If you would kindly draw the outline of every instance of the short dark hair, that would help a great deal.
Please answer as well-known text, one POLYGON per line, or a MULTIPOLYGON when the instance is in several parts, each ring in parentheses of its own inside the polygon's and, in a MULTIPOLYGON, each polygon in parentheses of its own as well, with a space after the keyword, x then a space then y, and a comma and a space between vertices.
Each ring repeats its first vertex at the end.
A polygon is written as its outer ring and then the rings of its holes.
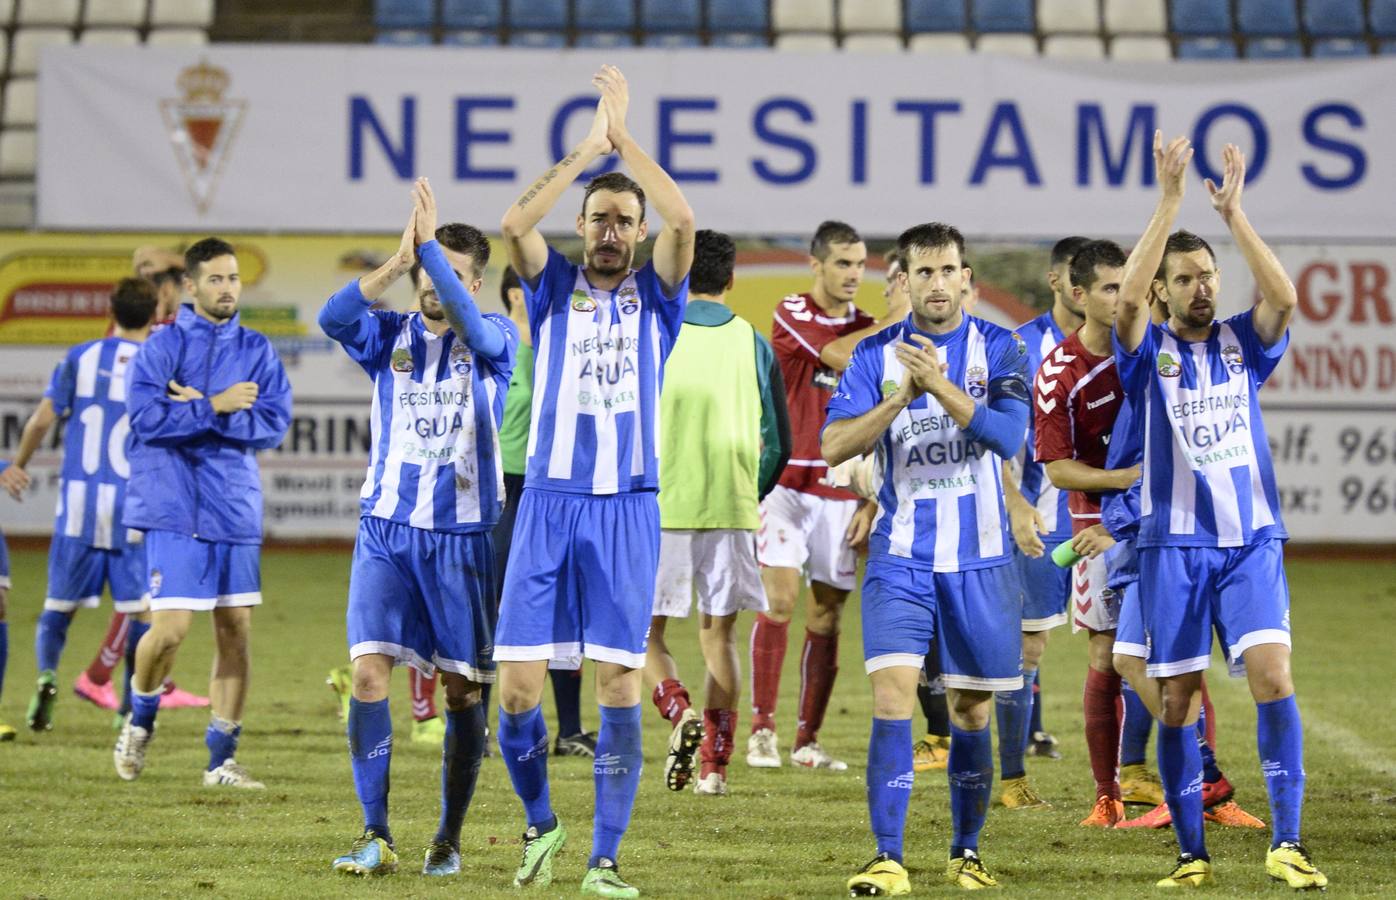
POLYGON ((625 174, 618 172, 608 172, 592 179, 586 184, 583 200, 582 211, 584 215, 588 200, 595 193, 599 191, 605 191, 617 193, 632 193, 637 197, 640 209, 639 221, 645 221, 646 201, 644 192, 639 184, 625 174))
POLYGON ((511 290, 522 288, 522 283, 520 277, 512 266, 507 265, 501 274, 500 291, 501 300, 507 312, 512 312, 512 301, 509 295, 511 290))
POLYGON ((962 234, 953 226, 937 222, 916 225, 902 232, 897 241, 897 256, 903 270, 910 273, 909 254, 912 250, 932 250, 953 245, 957 250, 963 264, 965 242, 962 234))
POLYGON ((184 258, 184 267, 189 277, 196 280, 199 273, 199 266, 203 263, 225 255, 236 256, 235 251, 232 245, 220 238, 211 236, 203 239, 193 244, 186 250, 184 258))
POLYGON ((973 268, 969 260, 962 255, 961 263, 963 268, 969 271, 967 282, 970 287, 973 287, 975 283, 975 276, 973 268))
MULTIPOLYGON (((490 254, 490 245, 487 237, 478 228, 464 223, 448 223, 438 227, 434 234, 435 240, 444 248, 470 256, 473 266, 472 278, 480 278, 486 270, 490 254)), ((420 259, 409 269, 414 291, 422 265, 420 259)))
POLYGON ((1089 238, 1082 236, 1070 236, 1059 240, 1053 246, 1051 253, 1049 266, 1054 267, 1069 263, 1074 256, 1082 247, 1091 242, 1089 238))
POLYGON ((157 292, 153 283, 145 278, 127 277, 117 283, 110 297, 110 308, 117 325, 123 329, 132 330, 143 328, 150 323, 156 311, 158 304, 157 292))
POLYGON ((1127 256, 1119 245, 1110 240, 1093 240, 1080 247, 1072 257, 1070 265, 1070 284, 1089 290, 1095 283, 1098 277, 1096 266, 1122 267, 1126 264, 1127 256))
POLYGON ((690 271, 689 290, 691 294, 720 295, 725 291, 732 279, 735 264, 736 248, 732 239, 726 234, 714 230, 704 229, 696 232, 693 260, 690 271))
POLYGON ((157 288, 161 287, 164 283, 171 282, 179 283, 184 276, 186 271, 183 266, 169 266, 171 267, 151 273, 149 277, 150 282, 157 288))
POLYGON ((1208 242, 1196 234, 1180 229, 1169 236, 1166 242, 1163 255, 1155 279, 1167 282, 1167 262, 1170 255, 1178 253, 1189 253, 1205 249, 1215 265, 1215 253, 1208 242))
POLYGON ((810 255, 816 259, 823 261, 829 255, 831 244, 850 244, 859 243, 863 240, 855 228, 844 222, 836 220, 826 220, 817 227, 810 244, 810 255))

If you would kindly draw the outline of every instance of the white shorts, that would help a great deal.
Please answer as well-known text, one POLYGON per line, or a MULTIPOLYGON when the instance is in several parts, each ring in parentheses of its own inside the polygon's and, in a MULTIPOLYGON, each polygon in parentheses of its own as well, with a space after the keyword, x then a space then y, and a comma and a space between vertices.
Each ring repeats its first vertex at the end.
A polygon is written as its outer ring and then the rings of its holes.
POLYGON ((1121 596, 1107 585, 1108 576, 1104 553, 1092 558, 1083 558, 1073 566, 1071 584, 1071 616, 1073 633, 1085 630, 1100 632, 1115 630, 1119 625, 1121 596))
POLYGON ((756 560, 755 534, 751 531, 736 529, 672 530, 661 530, 659 559, 653 615, 680 618, 688 617, 696 588, 699 612, 710 615, 727 616, 744 610, 765 611, 768 607, 756 560))
POLYGON ((761 525, 757 537, 757 557, 761 566, 805 569, 810 581, 823 583, 842 590, 852 590, 856 583, 856 554, 843 538, 860 501, 832 499, 802 492, 778 484, 761 503, 761 525))

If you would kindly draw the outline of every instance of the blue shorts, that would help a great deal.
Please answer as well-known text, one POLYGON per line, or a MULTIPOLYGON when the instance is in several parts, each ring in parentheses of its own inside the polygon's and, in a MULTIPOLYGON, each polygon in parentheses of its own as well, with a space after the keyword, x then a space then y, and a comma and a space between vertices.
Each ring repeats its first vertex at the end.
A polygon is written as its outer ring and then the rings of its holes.
POLYGON ((78 608, 94 608, 98 606, 105 586, 109 586, 115 611, 123 613, 137 613, 147 610, 146 583, 146 552, 143 544, 128 545, 124 550, 94 548, 77 538, 54 534, 51 540, 48 565, 48 590, 44 605, 45 610, 72 612, 78 608))
POLYGON ((1047 543, 1042 556, 1036 559, 1028 557, 1014 546, 1013 563, 1022 582, 1024 595, 1021 630, 1025 632, 1038 632, 1050 630, 1069 621, 1067 613, 1071 592, 1071 569, 1057 566, 1050 557, 1057 544, 1047 543))
POLYGON ((660 531, 657 495, 652 492, 592 496, 525 488, 521 497, 503 589, 494 655, 496 661, 550 660, 576 662, 583 657, 638 669, 644 665, 659 556, 660 531))
POLYGON ((440 533, 368 516, 361 518, 352 561, 347 614, 347 631, 350 659, 370 654, 384 654, 431 677, 437 668, 464 676, 475 684, 495 681, 492 653, 494 570, 492 543, 489 532, 440 533))
POLYGON ((7 546, 4 537, 3 532, 0 532, 0 588, 8 588, 11 586, 10 577, 10 564, 7 546))
POLYGON ((1149 644, 1139 599, 1139 587, 1137 578, 1118 587, 1111 587, 1119 597, 1119 612, 1113 648, 1113 653, 1147 659, 1149 655, 1149 644))
POLYGON ((154 530, 147 533, 145 540, 148 577, 149 607, 152 611, 171 610, 209 611, 216 608, 260 605, 260 545, 211 542, 169 531, 154 530))
POLYGON ((1021 584, 1011 562, 988 568, 955 573, 937 573, 880 556, 869 559, 862 588, 862 622, 865 668, 868 673, 897 665, 920 669, 932 640, 938 641, 943 682, 949 688, 990 691, 1014 690, 1022 687, 1021 584))
POLYGON ((1270 642, 1290 646, 1289 595, 1283 564, 1282 542, 1272 539, 1236 549, 1152 547, 1139 549, 1139 593, 1143 620, 1149 637, 1148 676, 1165 677, 1207 669, 1210 661, 1214 628, 1235 674, 1247 648, 1270 642))

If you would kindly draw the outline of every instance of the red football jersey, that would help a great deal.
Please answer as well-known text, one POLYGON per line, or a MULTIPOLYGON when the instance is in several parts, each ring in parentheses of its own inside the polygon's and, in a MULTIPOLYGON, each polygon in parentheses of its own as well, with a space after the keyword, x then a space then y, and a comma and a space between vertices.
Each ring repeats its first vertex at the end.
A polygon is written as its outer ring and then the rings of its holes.
MULTIPOLYGON (((1124 396, 1113 356, 1100 357, 1089 354, 1076 332, 1070 335, 1045 357, 1034 379, 1035 452, 1037 460, 1043 464, 1062 459, 1074 459, 1094 468, 1105 468, 1110 435, 1124 396)), ((1100 520, 1100 494, 1092 492, 1069 491, 1068 505, 1073 521, 1073 534, 1100 520)))
POLYGON ((822 363, 819 354, 826 345, 847 334, 867 328, 875 322, 870 315, 850 305, 850 315, 837 318, 827 316, 808 294, 787 296, 775 309, 772 333, 772 344, 784 379, 792 439, 791 457, 779 480, 782 486, 821 496, 840 499, 857 499, 855 494, 819 483, 827 471, 820 449, 820 433, 826 420, 826 407, 837 385, 840 373, 822 363))

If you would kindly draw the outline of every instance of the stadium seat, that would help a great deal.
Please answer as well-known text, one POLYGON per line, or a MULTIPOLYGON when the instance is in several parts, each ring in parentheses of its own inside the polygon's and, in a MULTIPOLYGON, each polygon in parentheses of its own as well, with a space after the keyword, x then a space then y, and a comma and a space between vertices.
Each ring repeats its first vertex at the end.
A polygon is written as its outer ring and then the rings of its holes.
POLYGON ((751 33, 765 32, 768 26, 767 5, 765 0, 707 0, 707 26, 710 33, 744 32, 751 33))
POLYGON ((1361 0, 1305 0, 1303 20, 1305 29, 1310 35, 1328 37, 1361 37, 1365 32, 1365 25, 1361 0))
POLYGON ((41 26, 45 25, 72 26, 77 24, 79 17, 79 0, 20 0, 15 21, 18 26, 41 26))
MULTIPOLYGON (((567 0, 510 0, 508 7, 508 22, 511 28, 525 30, 533 30, 546 32, 553 31, 561 32, 567 28, 567 0)), ((541 46, 557 46, 552 43, 541 46)))
POLYGON ((905 0, 905 28, 912 34, 927 32, 962 32, 967 29, 966 0, 905 0))
POLYGON ((772 17, 773 29, 777 32, 832 32, 834 28, 833 0, 772 0, 772 17))
POLYGON ((1380 38, 1396 37, 1396 0, 1370 0, 1369 17, 1370 28, 1373 35, 1380 38))
POLYGON ((502 0, 441 0, 440 13, 440 22, 443 28, 450 29, 482 31, 491 31, 499 28, 502 23, 502 0))
POLYGON ((564 32, 556 31, 514 31, 510 35, 508 42, 511 46, 548 49, 565 47, 567 43, 567 37, 564 32))
POLYGON ((1237 49, 1234 41, 1230 38, 1200 37, 1179 40, 1177 58, 1185 60, 1210 60, 1233 59, 1237 58, 1237 49))
POLYGON ((200 28, 166 28, 149 31, 145 43, 150 46, 169 47, 193 47, 206 45, 209 41, 207 31, 200 28))
POLYGON ((47 46, 58 46, 72 44, 74 40, 73 32, 65 28, 21 28, 15 32, 13 39, 9 72, 10 76, 32 76, 38 72, 40 49, 47 46))
POLYGON ((583 32, 591 31, 618 32, 632 30, 635 26, 635 11, 632 2, 615 2, 615 0, 574 0, 573 15, 576 29, 583 32))
POLYGON ((435 0, 374 0, 374 23, 380 29, 412 29, 431 28, 435 23, 435 0))
POLYGON ((410 46, 429 45, 433 43, 433 34, 429 31, 406 29, 390 29, 377 32, 373 41, 379 45, 402 46, 410 46))
POLYGON ((1311 47, 1311 56, 1317 58, 1341 58, 1364 57, 1369 56, 1371 52, 1366 41, 1348 38, 1325 38, 1314 41, 1311 47))
POLYGON ((838 48, 833 34, 828 33, 796 32, 786 32, 776 34, 775 47, 783 51, 810 52, 819 52, 833 50, 838 48))
POLYGON ((900 34, 880 33, 864 33, 845 35, 841 48, 846 52, 873 54, 898 54, 904 51, 904 45, 900 34))
POLYGON ((709 45, 716 48, 737 49, 757 48, 770 46, 765 33, 740 32, 712 33, 709 45))
POLYGON ((1034 57, 1038 55, 1038 49, 1036 40, 1032 35, 1024 34, 987 34, 979 37, 975 45, 975 52, 1006 56, 1021 57, 1034 57))
POLYGON ((1230 4, 1224 0, 1172 0, 1172 31, 1182 35, 1229 35, 1233 31, 1230 10, 1230 4))
POLYGON ((27 78, 12 78, 4 85, 3 124, 6 129, 16 126, 34 126, 36 119, 37 96, 36 79, 27 78))
POLYGON ((1100 31, 1100 22, 1099 9, 1096 0, 1039 0, 1037 12, 1037 23, 1042 32, 1049 35, 1054 33, 1095 34, 1100 31))
POLYGON ((1104 43, 1100 37, 1093 35, 1048 35, 1043 42, 1042 55, 1051 58, 1078 60, 1097 60, 1106 58, 1104 43))
POLYGON ((144 23, 146 18, 146 0, 87 0, 84 10, 83 23, 87 25, 138 27, 144 23))
POLYGON ((1168 40, 1162 36, 1142 35, 1123 35, 1112 39, 1110 47, 1110 59, 1138 62, 1165 61, 1172 59, 1172 49, 1168 40))
POLYGON ((646 31, 643 36, 642 44, 647 47, 675 49, 693 48, 703 46, 699 37, 696 33, 683 33, 679 32, 669 33, 646 31))
POLYGON ((187 27, 208 28, 212 23, 214 15, 214 0, 152 0, 150 11, 150 23, 152 27, 187 27))
POLYGON ((1268 38, 1253 38, 1246 41, 1244 45, 1244 57, 1251 59, 1283 59, 1302 58, 1304 54, 1302 44, 1294 38, 1270 37, 1268 38))
POLYGON ((1236 12, 1237 28, 1244 35, 1267 36, 1297 36, 1299 32, 1299 21, 1296 0, 1237 0, 1236 12))
POLYGON ((701 30, 701 6, 699 0, 641 0, 640 9, 640 27, 645 34, 674 32, 695 33, 701 30))
POLYGON ((1161 35, 1167 32, 1166 0, 1104 0, 1104 16, 1105 30, 1112 35, 1121 34, 1138 34, 1161 35))
POLYGON ((585 31, 577 34, 574 46, 588 49, 626 47, 634 46, 635 42, 634 35, 629 32, 615 32, 585 31))
POLYGON ((908 49, 913 52, 942 56, 952 56, 965 55, 972 52, 968 38, 963 33, 951 33, 925 32, 911 35, 908 44, 908 49))
POLYGON ((975 31, 981 33, 1009 33, 1034 31, 1033 0, 972 0, 972 26, 975 31))
POLYGON ((461 47, 474 47, 497 46, 500 42, 498 31, 465 29, 445 32, 442 36, 442 45, 461 47))
POLYGON ((902 15, 901 0, 840 0, 838 16, 840 31, 846 34, 853 32, 902 32, 902 15))
POLYGON ((80 36, 78 43, 87 46, 138 46, 141 42, 139 32, 133 28, 86 28, 80 36))
POLYGON ((0 177, 17 178, 33 178, 35 172, 36 154, 35 132, 31 130, 7 129, 0 133, 0 177))

